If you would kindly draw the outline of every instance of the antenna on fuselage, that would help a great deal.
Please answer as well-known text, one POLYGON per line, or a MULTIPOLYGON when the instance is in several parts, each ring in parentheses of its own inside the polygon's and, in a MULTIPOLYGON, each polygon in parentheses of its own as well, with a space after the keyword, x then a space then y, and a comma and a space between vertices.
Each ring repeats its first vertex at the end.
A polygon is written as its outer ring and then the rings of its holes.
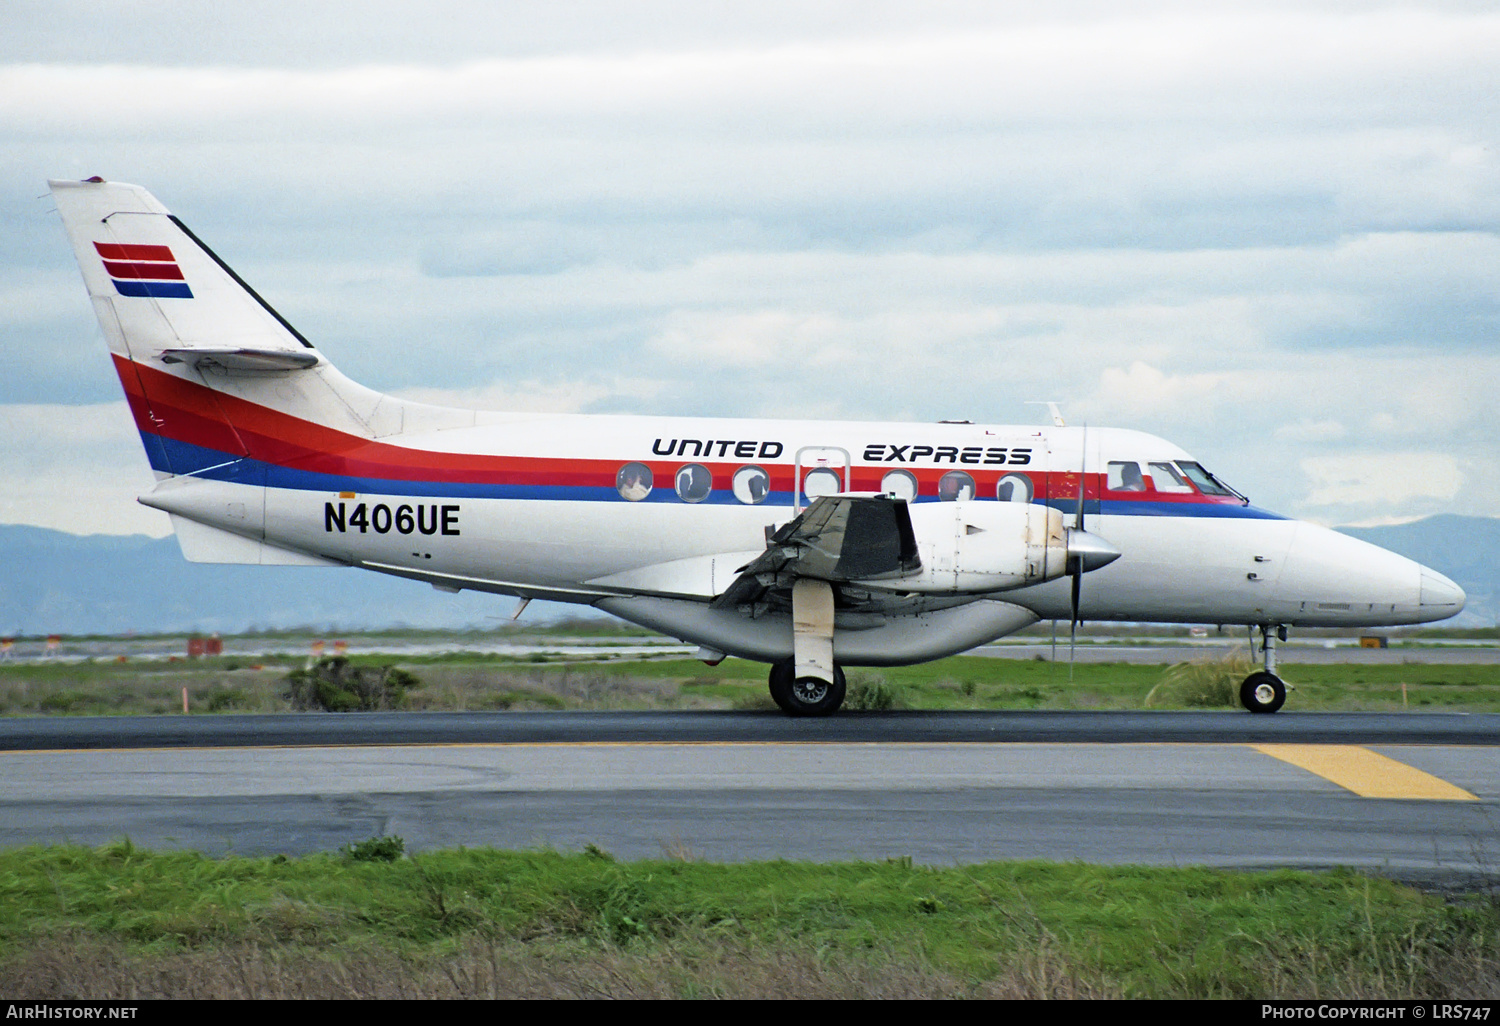
POLYGON ((1045 405, 1048 409, 1054 425, 1058 427, 1065 427, 1066 425, 1063 417, 1060 411, 1059 403, 1052 401, 1027 401, 1023 404, 1030 405, 1045 405))

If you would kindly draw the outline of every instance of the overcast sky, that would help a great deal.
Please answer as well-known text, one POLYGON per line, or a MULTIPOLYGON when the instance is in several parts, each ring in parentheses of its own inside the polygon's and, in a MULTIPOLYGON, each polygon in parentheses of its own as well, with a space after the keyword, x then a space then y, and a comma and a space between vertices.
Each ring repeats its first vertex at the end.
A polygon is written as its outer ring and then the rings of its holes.
POLYGON ((368 385, 418 398, 500 408, 1037 423, 1035 400, 1059 400, 1070 422, 1138 428, 1173 439, 1262 506, 1330 524, 1388 522, 1438 512, 1500 512, 1500 354, 1500 16, 1490 4, 914 3, 364 3, 148 4, 7 1, 0 14, 0 520, 81 532, 167 534, 167 518, 132 501, 151 481, 44 179, 98 176, 145 185, 347 373, 368 385))

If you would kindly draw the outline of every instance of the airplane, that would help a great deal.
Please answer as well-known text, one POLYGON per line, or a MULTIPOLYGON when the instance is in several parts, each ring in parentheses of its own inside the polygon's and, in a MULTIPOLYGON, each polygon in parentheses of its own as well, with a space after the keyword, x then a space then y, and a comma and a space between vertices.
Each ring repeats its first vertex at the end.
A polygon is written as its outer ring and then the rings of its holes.
POLYGON ((352 382, 145 188, 95 178, 49 183, 157 482, 139 501, 168 514, 185 559, 201 562, 357 567, 428 583, 442 591, 478 590, 530 600, 581 603, 699 646, 697 656, 712 665, 729 656, 768 663, 770 696, 790 716, 835 713, 846 695, 845 667, 908 665, 963 652, 1044 620, 1209 623, 1259 630, 1263 664, 1240 687, 1241 704, 1253 713, 1274 713, 1287 699, 1275 654, 1289 627, 1365 627, 1416 624, 1449 618, 1464 608, 1464 591, 1437 571, 1352 537, 1257 507, 1179 447, 1147 433, 1115 428, 928 423, 845 422, 483 412, 395 399, 352 382))

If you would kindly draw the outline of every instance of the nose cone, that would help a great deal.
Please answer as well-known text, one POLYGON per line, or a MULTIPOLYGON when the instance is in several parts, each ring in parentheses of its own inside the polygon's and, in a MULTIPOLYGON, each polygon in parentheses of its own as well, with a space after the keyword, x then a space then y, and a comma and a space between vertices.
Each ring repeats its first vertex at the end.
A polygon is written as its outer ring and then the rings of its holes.
POLYGON ((1442 612, 1444 616, 1455 615, 1465 607, 1466 596, 1463 590, 1453 581, 1423 565, 1420 572, 1419 603, 1424 608, 1432 607, 1433 611, 1442 612))
POLYGON ((1277 594, 1290 614, 1290 623, 1312 626, 1389 626, 1445 620, 1463 610, 1465 592, 1442 574, 1405 557, 1335 531, 1303 523, 1298 526, 1277 586, 1277 594))

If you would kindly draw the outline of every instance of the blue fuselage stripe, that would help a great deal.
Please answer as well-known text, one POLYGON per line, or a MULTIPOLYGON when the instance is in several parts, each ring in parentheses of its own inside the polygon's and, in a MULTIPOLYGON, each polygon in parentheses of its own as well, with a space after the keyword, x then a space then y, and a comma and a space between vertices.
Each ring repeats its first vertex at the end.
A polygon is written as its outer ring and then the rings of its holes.
MULTIPOLYGON (((1284 520, 1285 516, 1249 505, 1194 502, 1155 502, 1144 500, 1105 500, 1091 499, 1084 502, 1084 515, 1164 517, 1181 517, 1284 520)), ((1076 513, 1078 504, 1076 499, 1047 499, 1046 504, 1070 517, 1076 513)))
MULTIPOLYGON (((144 432, 141 436, 154 471, 255 486, 330 493, 351 492, 362 494, 420 498, 533 499, 600 502, 625 502, 614 487, 558 485, 473 483, 353 477, 292 468, 237 456, 144 432)), ((1272 519, 1287 518, 1252 506, 1205 503, 1164 503, 1144 501, 1085 500, 1084 515, 1272 519)), ((740 505, 730 489, 717 489, 702 504, 709 505, 740 505)), ((643 502, 681 503, 671 488, 656 487, 643 502)), ((786 491, 771 491, 762 504, 770 506, 791 506, 791 494, 786 491)), ((1045 503, 1071 516, 1076 510, 1076 500, 1053 499, 1045 503)), ((921 496, 916 502, 935 502, 937 497, 921 496)))

